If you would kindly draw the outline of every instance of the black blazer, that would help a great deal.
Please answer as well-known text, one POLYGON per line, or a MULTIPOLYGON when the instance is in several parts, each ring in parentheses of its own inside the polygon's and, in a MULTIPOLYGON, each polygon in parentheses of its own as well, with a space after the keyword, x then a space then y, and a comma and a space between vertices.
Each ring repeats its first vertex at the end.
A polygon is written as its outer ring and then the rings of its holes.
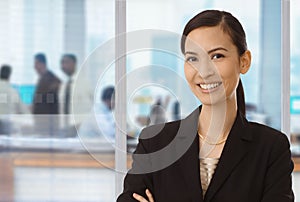
POLYGON ((124 192, 118 197, 117 201, 122 202, 137 201, 131 196, 135 192, 145 197, 145 189, 147 188, 152 192, 155 202, 290 202, 294 201, 294 197, 292 189, 291 176, 293 169, 293 164, 289 147, 289 142, 286 136, 280 132, 269 127, 255 123, 249 122, 238 112, 233 126, 230 132, 221 155, 219 162, 205 196, 203 200, 200 178, 199 157, 199 145, 197 131, 197 127, 198 119, 201 107, 182 120, 159 125, 151 126, 143 130, 140 136, 139 143, 133 156, 133 162, 132 167, 127 174, 124 181, 124 192))
POLYGON ((61 81, 60 81, 58 77, 48 70, 44 75, 42 75, 37 84, 33 99, 32 108, 33 106, 33 114, 58 114, 59 112, 58 93, 61 81))

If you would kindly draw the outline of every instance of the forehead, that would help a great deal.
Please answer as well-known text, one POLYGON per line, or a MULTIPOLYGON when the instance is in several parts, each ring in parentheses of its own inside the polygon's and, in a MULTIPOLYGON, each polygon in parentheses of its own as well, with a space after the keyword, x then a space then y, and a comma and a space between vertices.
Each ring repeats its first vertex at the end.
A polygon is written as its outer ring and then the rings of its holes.
POLYGON ((62 62, 73 62, 73 61, 70 57, 66 56, 65 56, 62 58, 62 62))
POLYGON ((35 59, 35 64, 44 64, 42 62, 37 59, 35 59))
POLYGON ((232 42, 231 38, 228 33, 225 33, 221 27, 222 26, 215 26, 213 27, 203 27, 197 28, 191 31, 188 35, 186 40, 185 47, 186 51, 196 49, 201 49, 205 51, 207 51, 213 49, 217 47, 223 47, 227 49, 230 49, 235 47, 233 43, 232 42))

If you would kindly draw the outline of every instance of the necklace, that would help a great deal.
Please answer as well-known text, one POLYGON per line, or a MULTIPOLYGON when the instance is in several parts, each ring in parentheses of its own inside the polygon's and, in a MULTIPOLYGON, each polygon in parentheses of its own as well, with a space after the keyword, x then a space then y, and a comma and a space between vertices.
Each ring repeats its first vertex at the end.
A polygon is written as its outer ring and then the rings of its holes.
POLYGON ((227 137, 226 137, 218 142, 214 143, 214 142, 207 141, 206 138, 204 138, 198 131, 198 134, 201 140, 202 140, 208 144, 213 145, 219 145, 223 143, 227 140, 227 137))

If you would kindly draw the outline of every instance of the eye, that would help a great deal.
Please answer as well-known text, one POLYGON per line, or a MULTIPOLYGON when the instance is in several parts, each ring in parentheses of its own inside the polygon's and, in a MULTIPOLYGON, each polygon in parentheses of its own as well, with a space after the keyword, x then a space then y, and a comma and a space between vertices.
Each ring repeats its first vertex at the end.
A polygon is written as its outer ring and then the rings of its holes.
POLYGON ((194 62, 198 61, 197 57, 193 56, 190 56, 186 58, 186 62, 194 62))
POLYGON ((223 54, 215 53, 217 54, 213 54, 211 58, 212 59, 219 59, 224 57, 224 55, 223 54))

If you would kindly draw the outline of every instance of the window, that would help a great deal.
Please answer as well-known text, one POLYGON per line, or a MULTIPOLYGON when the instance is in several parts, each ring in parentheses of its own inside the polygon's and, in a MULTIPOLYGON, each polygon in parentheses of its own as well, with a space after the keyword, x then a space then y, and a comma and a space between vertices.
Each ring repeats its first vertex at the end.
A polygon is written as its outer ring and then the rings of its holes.
POLYGON ((298 25, 300 21, 300 15, 298 11, 297 13, 296 7, 299 6, 299 1, 291 1, 291 14, 290 18, 291 34, 291 56, 290 60, 291 64, 291 99, 290 105, 291 111, 291 134, 292 148, 294 153, 298 155, 300 154, 300 149, 299 145, 300 137, 300 128, 299 124, 300 118, 300 73, 299 69, 300 61, 300 49, 298 45, 299 43, 299 38, 297 37, 300 33, 298 25))
MULTIPOLYGON (((77 135, 82 128, 66 127, 73 117, 66 115, 50 115, 54 121, 59 121, 60 125, 42 134, 35 130, 34 119, 30 112, 21 115, 12 113, 1 115, 14 124, 15 131, 9 134, 5 133, 0 134, 0 148, 5 158, 0 157, 0 170, 6 171, 0 173, 0 180, 5 179, 7 183, 3 190, 0 183, 0 198, 5 195, 16 201, 113 201, 120 190, 122 179, 115 176, 117 167, 115 163, 115 157, 119 164, 131 163, 130 154, 134 149, 141 129, 148 125, 183 118, 200 104, 190 91, 185 79, 183 69, 183 57, 180 51, 180 39, 184 26, 190 18, 200 11, 206 9, 219 9, 231 12, 241 21, 247 36, 248 47, 252 54, 252 63, 250 71, 242 77, 246 98, 248 119, 265 123, 280 130, 280 79, 281 71, 280 16, 281 8, 280 1, 266 0, 243 1, 235 0, 218 1, 214 0, 195 1, 165 0, 153 0, 149 1, 133 0, 122 1, 126 6, 126 29, 127 33, 126 74, 122 79, 127 80, 126 101, 117 98, 116 102, 127 108, 127 114, 121 118, 127 125, 127 149, 125 157, 116 155, 115 141, 109 137, 98 138, 98 132, 103 132, 103 126, 97 122, 98 111, 101 106, 102 93, 106 87, 119 85, 115 78, 119 72, 116 68, 115 41, 116 28, 125 24, 115 23, 115 0, 0 0, 0 64, 10 64, 13 68, 11 83, 18 91, 25 106, 30 108, 38 77, 34 69, 34 55, 39 52, 46 53, 48 68, 61 79, 62 84, 66 84, 69 78, 61 69, 61 56, 66 53, 74 53, 77 58, 77 75, 74 79, 75 86, 74 95, 79 96, 73 104, 74 121, 87 129, 77 135), (74 135, 67 135, 71 130, 74 135)), ((298 67, 300 63, 299 34, 299 25, 300 16, 297 12, 299 2, 291 1, 291 130, 293 151, 300 153, 297 146, 300 135, 299 121, 300 117, 300 72, 298 67)), ((122 115, 113 112, 112 119, 122 115)))

